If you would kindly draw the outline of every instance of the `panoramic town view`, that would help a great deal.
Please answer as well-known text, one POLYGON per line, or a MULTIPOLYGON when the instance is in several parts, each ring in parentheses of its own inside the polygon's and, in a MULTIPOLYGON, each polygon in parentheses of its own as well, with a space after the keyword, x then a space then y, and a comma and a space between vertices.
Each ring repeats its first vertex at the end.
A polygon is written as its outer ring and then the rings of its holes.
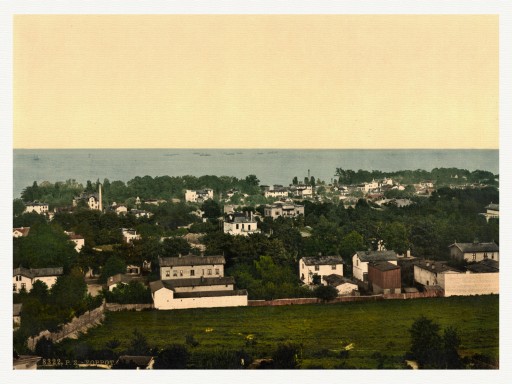
POLYGON ((498 17, 494 15, 16 15, 13 19, 14 116, 13 145, 12 246, 13 370, 205 370, 353 370, 500 369, 500 189, 498 100, 498 17))

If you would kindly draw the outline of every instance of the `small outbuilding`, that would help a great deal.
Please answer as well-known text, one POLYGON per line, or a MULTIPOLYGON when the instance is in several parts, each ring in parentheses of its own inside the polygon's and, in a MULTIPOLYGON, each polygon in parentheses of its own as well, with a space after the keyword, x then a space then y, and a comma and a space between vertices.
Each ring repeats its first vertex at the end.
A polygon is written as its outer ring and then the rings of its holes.
POLYGON ((378 294, 383 293, 401 293, 401 275, 399 266, 387 261, 377 261, 368 263, 368 282, 373 292, 378 294))

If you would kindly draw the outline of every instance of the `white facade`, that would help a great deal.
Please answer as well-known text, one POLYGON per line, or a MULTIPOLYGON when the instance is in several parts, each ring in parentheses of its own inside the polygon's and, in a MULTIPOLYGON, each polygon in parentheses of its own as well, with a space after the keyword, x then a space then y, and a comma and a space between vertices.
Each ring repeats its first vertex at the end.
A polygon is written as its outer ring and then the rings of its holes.
POLYGON ((175 293, 170 289, 163 287, 152 293, 155 308, 159 310, 169 310, 180 309, 201 308, 228 307, 244 306, 248 306, 248 297, 246 293, 235 294, 215 296, 179 297, 175 297, 175 293))
POLYGON ((82 236, 78 235, 77 236, 74 232, 70 232, 64 231, 69 238, 75 245, 75 251, 79 253, 85 244, 85 240, 82 236))
POLYGON ((372 251, 368 252, 357 252, 352 258, 352 267, 353 277, 361 281, 366 281, 368 272, 368 263, 371 261, 387 261, 395 265, 398 265, 398 259, 396 255, 393 251, 372 251))
POLYGON ((213 190, 211 189, 197 190, 188 190, 188 188, 185 192, 185 201, 188 202, 198 203, 203 202, 206 200, 213 199, 213 190))
POLYGON ((498 246, 494 243, 459 243, 455 242, 455 243, 449 246, 450 250, 450 256, 455 259, 460 260, 464 259, 469 262, 477 262, 488 259, 499 261, 499 250, 498 246))
POLYGON ((47 214, 49 209, 49 205, 45 203, 33 202, 31 203, 27 203, 25 206, 25 213, 29 213, 34 212, 40 214, 47 214))
POLYGON ((311 185, 297 185, 295 188, 295 196, 300 197, 311 197, 313 194, 313 189, 311 185))
POLYGON ((264 216, 269 217, 276 218, 280 216, 285 217, 295 217, 300 215, 304 215, 304 206, 298 205, 291 203, 275 203, 275 204, 264 206, 264 216))
POLYGON ((30 232, 30 227, 22 227, 18 228, 13 228, 13 233, 12 231, 13 238, 24 237, 28 236, 29 230, 30 232))
POLYGON ((264 191, 264 197, 267 198, 278 198, 287 197, 288 195, 288 191, 285 189, 279 189, 275 190, 270 190, 264 191))
POLYGON ((447 297, 457 295, 461 296, 495 294, 499 294, 499 272, 493 273, 473 273, 465 272, 467 273, 453 274, 441 274, 439 280, 439 284, 444 288, 444 296, 447 297))
POLYGON ((160 278, 163 280, 168 280, 189 278, 206 277, 217 277, 224 276, 224 264, 214 264, 210 265, 194 265, 172 266, 160 266, 160 278))
POLYGON ((122 233, 123 239, 126 243, 130 243, 134 240, 140 240, 141 238, 141 236, 140 235, 136 233, 136 231, 132 229, 128 229, 122 228, 122 233))
POLYGON ((28 293, 32 288, 34 283, 38 280, 43 282, 47 285, 49 289, 56 283, 58 276, 63 274, 62 268, 51 268, 35 269, 17 268, 13 270, 13 292, 19 292, 24 288, 28 293))
POLYGON ((258 228, 258 222, 252 218, 252 212, 250 216, 244 216, 240 214, 228 214, 226 219, 223 224, 223 229, 224 233, 232 235, 237 235, 248 236, 248 235, 261 232, 258 228))
POLYGON ((321 258, 306 257, 299 259, 299 277, 304 284, 309 285, 313 284, 313 276, 317 274, 320 278, 320 284, 327 285, 323 277, 333 274, 343 276, 343 263, 341 257, 332 256, 319 257, 321 258))

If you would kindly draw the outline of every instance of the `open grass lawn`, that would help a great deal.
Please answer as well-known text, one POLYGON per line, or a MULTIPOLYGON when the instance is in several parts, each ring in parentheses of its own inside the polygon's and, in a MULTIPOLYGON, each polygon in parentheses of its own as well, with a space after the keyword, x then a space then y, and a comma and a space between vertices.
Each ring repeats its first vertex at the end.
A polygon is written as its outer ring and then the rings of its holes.
POLYGON ((195 347, 187 346, 191 352, 203 350, 234 349, 244 349, 255 358, 270 356, 279 342, 289 341, 302 345, 302 368, 334 368, 344 364, 349 367, 368 368, 399 368, 410 343, 409 329, 418 315, 425 315, 440 324, 442 329, 450 325, 456 327, 462 339, 460 354, 464 356, 482 353, 497 359, 499 351, 499 296, 441 298, 408 300, 390 300, 378 302, 368 302, 270 307, 251 307, 108 313, 104 324, 92 330, 70 345, 83 342, 98 350, 104 349, 108 341, 115 338, 122 342, 119 351, 128 347, 134 328, 143 333, 151 346, 163 347, 172 343, 185 344, 185 335, 192 335, 200 344, 195 347), (352 343, 353 347, 346 358, 339 358, 339 349, 348 343, 352 343))

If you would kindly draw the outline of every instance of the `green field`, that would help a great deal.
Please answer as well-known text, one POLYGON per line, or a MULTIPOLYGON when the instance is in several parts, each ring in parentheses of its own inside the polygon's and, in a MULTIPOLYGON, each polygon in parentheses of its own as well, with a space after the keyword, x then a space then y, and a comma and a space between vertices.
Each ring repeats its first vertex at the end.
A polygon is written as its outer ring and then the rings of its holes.
POLYGON ((161 347, 173 343, 185 344, 185 335, 193 335, 200 345, 194 347, 188 346, 191 352, 224 349, 244 349, 255 358, 270 356, 279 342, 289 341, 303 345, 301 367, 335 368, 343 363, 350 367, 365 368, 377 368, 379 363, 381 368, 399 368, 410 343, 409 329, 417 316, 424 315, 440 324, 442 329, 448 326, 456 327, 463 342, 459 351, 462 356, 469 356, 479 352, 497 360, 499 351, 499 296, 490 296, 400 300, 272 307, 250 307, 160 311, 126 312, 108 313, 103 325, 91 330, 78 340, 67 342, 68 347, 85 343, 97 350, 103 349, 108 341, 116 337, 121 343, 119 350, 127 348, 135 328, 143 333, 151 346, 161 347), (348 357, 341 360, 338 350, 349 343, 353 344, 348 357))

